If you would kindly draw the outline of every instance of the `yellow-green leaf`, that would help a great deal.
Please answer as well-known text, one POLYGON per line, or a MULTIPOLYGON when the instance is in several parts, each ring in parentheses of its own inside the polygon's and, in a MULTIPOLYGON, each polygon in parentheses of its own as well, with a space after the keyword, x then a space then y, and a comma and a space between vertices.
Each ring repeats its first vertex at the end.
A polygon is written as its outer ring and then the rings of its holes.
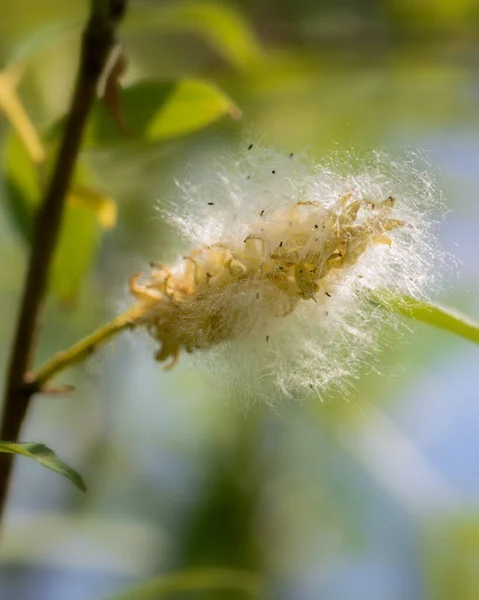
POLYGON ((215 121, 222 116, 227 114, 236 119, 241 116, 240 110, 227 95, 214 85, 198 80, 182 80, 175 85, 169 96, 168 101, 163 108, 149 123, 147 129, 147 137, 154 140, 165 139, 178 136, 201 128, 215 121))
POLYGON ((80 184, 77 184, 72 187, 68 196, 68 203, 72 206, 83 206, 93 212, 96 216, 96 220, 101 227, 106 230, 111 229, 116 225, 117 215, 117 206, 115 201, 110 197, 91 188, 80 184))
POLYGON ((75 302, 76 296, 93 262, 100 238, 101 231, 95 213, 86 205, 78 201, 66 205, 60 235, 51 267, 50 276, 50 282, 51 290, 65 307, 69 307, 75 302))
POLYGON ((4 196, 13 221, 23 238, 27 241, 31 238, 34 206, 39 202, 40 188, 38 169, 31 160, 27 151, 17 135, 12 131, 8 135, 4 143, 3 162, 3 183, 5 190, 4 196))
POLYGON ((0 73, 0 109, 8 119, 22 142, 29 156, 34 163, 39 164, 43 162, 45 158, 45 151, 36 129, 31 120, 17 92, 17 86, 22 75, 21 68, 11 66, 0 73))
POLYGON ((225 592, 240 591, 255 596, 260 596, 262 592, 262 583, 259 576, 250 572, 220 568, 205 568, 203 569, 194 569, 165 575, 126 590, 112 597, 112 600, 155 600, 177 592, 194 592, 220 590, 225 592))
POLYGON ((53 471, 59 473, 67 478, 79 489, 84 492, 86 491, 86 486, 80 474, 61 460, 58 457, 52 450, 43 444, 31 442, 16 443, 3 441, 0 441, 0 452, 21 455, 31 458, 53 471))
POLYGON ((220 2, 195 2, 176 2, 166 6, 156 6, 152 4, 132 4, 130 17, 126 26, 131 29, 137 29, 143 32, 147 27, 162 28, 169 32, 173 30, 190 32, 207 40, 214 50, 234 65, 240 68, 247 69, 255 66, 262 58, 262 50, 258 41, 247 21, 233 6, 220 2))
POLYGON ((370 296, 373 302, 386 309, 417 321, 425 323, 440 329, 448 331, 476 343, 479 343, 479 323, 455 310, 431 303, 423 301, 404 295, 395 295, 385 291, 380 293, 375 293, 370 296))
MULTIPOLYGON (((63 304, 68 305, 72 303, 93 261, 100 238, 100 229, 111 229, 116 224, 117 210, 115 200, 81 182, 88 181, 89 176, 85 167, 80 165, 76 178, 79 183, 75 183, 70 190, 65 207, 60 235, 52 265, 50 280, 52 290, 63 304)), ((14 223, 24 239, 29 242, 31 238, 34 212, 41 194, 39 167, 32 162, 23 144, 15 133, 11 131, 5 143, 3 162, 5 198, 14 223)))
MULTIPOLYGON (((94 261, 95 255, 101 239, 101 229, 111 229, 116 224, 117 208, 115 201, 108 196, 80 183, 74 183, 68 195, 60 235, 51 268, 50 279, 51 290, 65 307, 71 306, 75 301, 82 284, 94 261)), ((88 171, 84 165, 80 165, 81 169, 77 169, 77 181, 88 180, 88 171)))
POLYGON ((241 113, 238 108, 226 94, 214 85, 204 81, 191 79, 175 81, 143 81, 124 89, 120 98, 121 123, 117 116, 112 116, 104 105, 98 100, 92 113, 85 140, 86 146, 97 147, 109 146, 130 141, 145 141, 154 142, 161 141, 196 131, 210 124, 226 114, 238 119, 241 113))

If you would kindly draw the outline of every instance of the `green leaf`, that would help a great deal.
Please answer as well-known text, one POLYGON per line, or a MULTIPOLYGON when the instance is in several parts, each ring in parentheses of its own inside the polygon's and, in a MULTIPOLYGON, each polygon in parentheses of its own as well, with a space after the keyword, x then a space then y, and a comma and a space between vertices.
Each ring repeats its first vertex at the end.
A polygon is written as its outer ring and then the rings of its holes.
POLYGON ((107 230, 114 228, 117 220, 117 206, 114 199, 98 191, 84 185, 78 184, 74 184, 71 189, 68 198, 69 205, 79 205, 87 208, 95 214, 98 223, 102 229, 107 230))
POLYGON ((87 206, 78 203, 69 203, 65 210, 60 235, 50 271, 50 282, 51 290, 65 307, 69 307, 73 305, 83 282, 93 262, 100 239, 101 232, 95 213, 87 206))
POLYGON ((196 131, 210 124, 226 114, 236 118, 241 115, 238 108, 227 95, 214 85, 200 80, 186 79, 178 81, 143 81, 124 89, 121 95, 121 114, 113 116, 102 102, 98 101, 93 110, 85 138, 86 147, 106 147, 130 141, 141 141, 158 142, 196 131))
POLYGON ((29 241, 32 233, 33 210, 39 199, 40 190, 38 169, 31 160, 24 146, 17 135, 12 130, 7 136, 4 144, 3 161, 3 181, 6 203, 14 224, 25 241, 29 241))
POLYGON ((431 303, 423 301, 404 295, 395 295, 385 291, 373 293, 370 298, 374 303, 388 310, 418 321, 455 334, 476 343, 479 343, 479 323, 464 315, 452 309, 431 303))
MULTIPOLYGON (((102 236, 102 230, 110 229, 116 224, 117 210, 116 204, 113 199, 81 183, 74 183, 70 189, 64 213, 60 235, 51 267, 50 280, 51 290, 65 307, 69 307, 73 305, 84 281, 94 261, 102 236)), ((90 176, 86 165, 81 163, 77 168, 76 181, 81 182, 88 181, 90 176)))
MULTIPOLYGON (((111 229, 116 223, 116 205, 113 199, 81 183, 76 183, 72 187, 67 199, 60 236, 52 263, 50 282, 52 291, 64 305, 71 305, 75 298, 92 264, 101 236, 101 229, 111 229)), ((3 162, 5 199, 14 224, 25 241, 29 243, 31 238, 34 212, 41 194, 40 174, 39 167, 33 163, 17 135, 12 130, 5 143, 3 162)), ((77 168, 77 181, 88 181, 90 177, 85 165, 80 164, 77 168)))
POLYGON ((249 572, 219 568, 204 568, 185 571, 171 574, 156 578, 138 586, 133 587, 112 597, 112 600, 155 600, 176 592, 193 592, 219 590, 244 592, 253 596, 259 596, 262 591, 262 583, 259 577, 253 573, 249 572))
POLYGON ((23 455, 32 458, 44 466, 66 477, 81 491, 86 492, 86 486, 80 474, 75 470, 59 459, 55 453, 49 448, 43 444, 31 442, 17 443, 0 441, 0 452, 23 455))
POLYGON ((213 49, 238 68, 248 69, 255 66, 262 59, 262 50, 249 24, 235 8, 219 2, 196 2, 173 3, 168 6, 160 6, 141 4, 133 4, 126 27, 132 30, 137 29, 142 32, 148 27, 162 28, 169 32, 173 30, 190 32, 206 39, 213 49))
POLYGON ((23 69, 13 65, 0 72, 0 110, 6 117, 21 140, 31 159, 35 164, 39 164, 45 160, 45 152, 42 142, 34 125, 30 118, 17 89, 23 74, 23 69))

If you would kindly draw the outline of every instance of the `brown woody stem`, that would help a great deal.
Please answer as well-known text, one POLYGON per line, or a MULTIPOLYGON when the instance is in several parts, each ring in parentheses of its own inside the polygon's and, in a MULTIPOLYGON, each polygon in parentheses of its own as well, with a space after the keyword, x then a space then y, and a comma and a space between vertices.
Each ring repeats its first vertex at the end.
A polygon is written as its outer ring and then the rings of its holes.
MULTIPOLYGON (((64 132, 51 178, 41 201, 36 218, 30 257, 7 374, 2 418, 0 428, 0 440, 17 441, 26 412, 35 389, 28 380, 27 376, 33 356, 50 266, 59 235, 65 199, 80 148, 82 136, 87 117, 95 98, 98 83, 111 49, 115 42, 115 29, 125 10, 127 0, 91 0, 90 18, 83 33, 79 69, 64 132)), ((13 454, 0 454, 0 518, 5 505, 12 468, 13 454)))

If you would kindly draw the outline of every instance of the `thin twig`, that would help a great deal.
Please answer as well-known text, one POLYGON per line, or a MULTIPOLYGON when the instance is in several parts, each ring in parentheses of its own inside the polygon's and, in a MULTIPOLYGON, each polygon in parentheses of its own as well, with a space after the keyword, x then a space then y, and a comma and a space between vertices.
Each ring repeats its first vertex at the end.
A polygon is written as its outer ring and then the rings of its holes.
POLYGON ((46 383, 52 379, 57 374, 67 368, 86 359, 110 338, 123 330, 134 327, 136 321, 141 315, 141 310, 136 305, 83 338, 67 349, 57 353, 53 356, 41 367, 32 375, 28 378, 30 387, 37 391, 42 391, 46 383))
MULTIPOLYGON (((37 214, 30 258, 10 360, 3 406, 3 415, 0 430, 0 440, 16 441, 34 390, 26 379, 35 347, 35 343, 50 266, 59 235, 65 199, 78 154, 86 119, 94 101, 98 82, 115 41, 115 28, 125 10, 127 0, 91 0, 90 18, 83 33, 80 63, 73 96, 55 166, 37 214)), ((4 509, 12 467, 13 455, 0 454, 0 517, 4 509)))

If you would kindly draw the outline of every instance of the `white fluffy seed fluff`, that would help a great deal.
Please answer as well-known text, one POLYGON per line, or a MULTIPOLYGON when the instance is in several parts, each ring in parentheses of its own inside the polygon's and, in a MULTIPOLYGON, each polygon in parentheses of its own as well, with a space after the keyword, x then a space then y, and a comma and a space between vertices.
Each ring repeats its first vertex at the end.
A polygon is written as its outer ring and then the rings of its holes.
POLYGON ((245 144, 238 156, 225 155, 216 163, 198 165, 187 181, 178 184, 179 195, 163 214, 179 229, 182 239, 182 257, 172 266, 154 265, 150 275, 132 278, 131 291, 144 308, 142 321, 161 346, 156 358, 173 366, 182 350, 204 359, 211 373, 226 382, 234 393, 249 402, 261 399, 273 404, 284 396, 298 398, 313 393, 323 398, 334 390, 346 394, 361 367, 374 365, 374 357, 384 340, 383 331, 398 324, 398 318, 370 302, 370 291, 388 291, 424 299, 438 286, 444 255, 437 243, 434 213, 440 206, 440 199, 423 160, 411 154, 401 162, 394 162, 376 152, 361 160, 339 153, 319 163, 255 144, 245 144))

